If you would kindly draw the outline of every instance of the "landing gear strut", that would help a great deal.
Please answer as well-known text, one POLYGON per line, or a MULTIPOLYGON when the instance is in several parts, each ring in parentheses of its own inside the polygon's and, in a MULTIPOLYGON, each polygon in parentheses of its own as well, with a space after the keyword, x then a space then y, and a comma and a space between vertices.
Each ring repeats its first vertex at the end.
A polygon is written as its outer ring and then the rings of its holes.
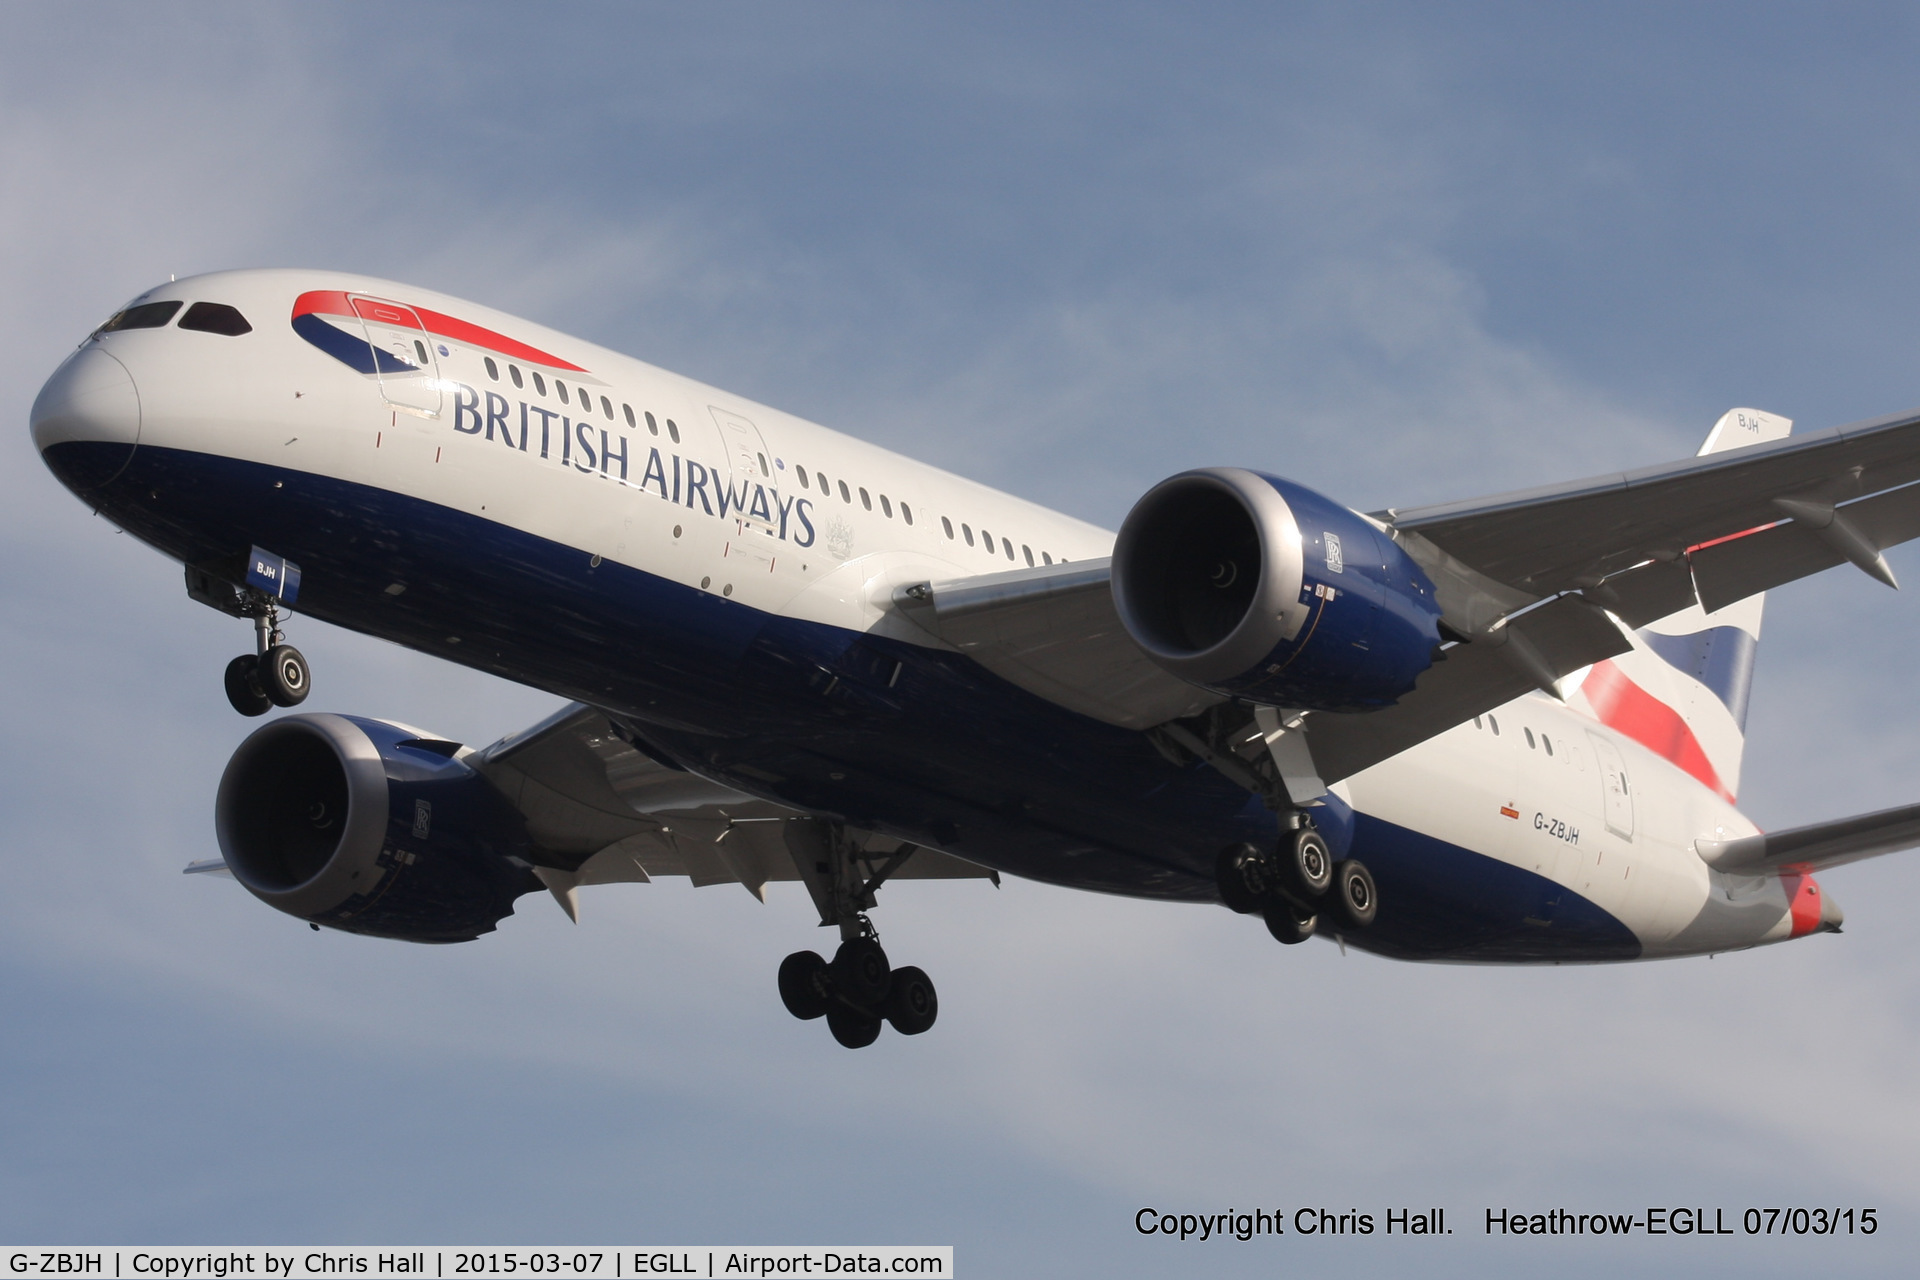
POLYGON ((234 658, 225 669, 224 683, 227 696, 235 710, 248 717, 265 714, 272 706, 291 707, 304 701, 310 689, 310 670, 299 650, 285 643, 274 598, 250 587, 243 593, 238 607, 241 615, 253 618, 256 634, 256 653, 234 658))
POLYGON ((811 950, 792 953, 780 965, 778 983, 781 999, 792 1016, 804 1020, 824 1018, 834 1039, 847 1048, 862 1048, 876 1041, 884 1022, 903 1035, 919 1035, 931 1027, 938 1016, 938 996, 926 972, 914 966, 893 969, 866 913, 875 906, 875 891, 912 856, 917 846, 903 845, 868 876, 859 865, 864 859, 844 827, 837 824, 792 821, 788 827, 791 850, 822 917, 822 926, 838 926, 843 940, 830 962, 811 950))
POLYGON ((1216 861, 1216 877, 1222 902, 1237 913, 1262 915, 1272 936, 1284 944, 1295 945, 1314 935, 1324 913, 1332 916, 1340 928, 1362 930, 1374 920, 1378 904, 1377 891, 1368 869, 1356 859, 1335 860, 1324 839, 1301 814, 1292 828, 1283 831, 1277 848, 1268 850, 1252 844, 1234 844, 1223 850, 1216 861))

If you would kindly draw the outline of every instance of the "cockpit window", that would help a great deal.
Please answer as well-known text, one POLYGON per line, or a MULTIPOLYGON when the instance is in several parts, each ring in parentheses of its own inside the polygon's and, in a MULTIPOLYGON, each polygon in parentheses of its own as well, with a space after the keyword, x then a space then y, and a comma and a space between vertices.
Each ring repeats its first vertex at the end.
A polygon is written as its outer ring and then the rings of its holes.
POLYGON ((182 304, 178 299, 145 303, 122 310, 113 316, 98 329, 95 333, 105 333, 131 329, 162 327, 170 320, 182 304))
POLYGON ((229 305, 202 301, 192 305, 179 322, 179 328, 231 336, 238 336, 251 332, 252 327, 237 309, 229 305))

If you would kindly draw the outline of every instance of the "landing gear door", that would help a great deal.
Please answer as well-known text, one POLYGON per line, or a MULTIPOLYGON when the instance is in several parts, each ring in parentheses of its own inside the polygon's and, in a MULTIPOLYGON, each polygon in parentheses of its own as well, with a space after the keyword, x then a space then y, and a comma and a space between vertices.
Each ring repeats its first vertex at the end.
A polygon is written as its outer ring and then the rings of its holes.
POLYGON ((433 341, 417 313, 402 304, 353 294, 348 300, 362 324, 374 356, 377 375, 384 397, 391 406, 424 416, 437 417, 442 409, 442 388, 433 341))
POLYGON ((1623 839, 1631 839, 1634 831, 1634 809, 1629 780, 1621 753, 1614 742, 1590 731, 1588 735, 1599 760, 1604 819, 1609 830, 1623 839))

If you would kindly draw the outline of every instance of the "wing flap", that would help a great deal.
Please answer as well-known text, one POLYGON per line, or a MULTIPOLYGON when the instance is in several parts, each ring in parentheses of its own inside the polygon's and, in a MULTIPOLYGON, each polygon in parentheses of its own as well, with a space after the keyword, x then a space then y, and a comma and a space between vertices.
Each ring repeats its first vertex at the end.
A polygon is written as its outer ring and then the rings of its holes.
MULTIPOLYGON (((1695 549, 1690 555, 1701 606, 1708 613, 1750 596, 1844 563, 1849 559, 1835 543, 1807 524, 1791 520, 1695 549)), ((1920 537, 1920 485, 1909 485, 1836 508, 1836 516, 1852 524, 1875 549, 1884 549, 1920 537)))
MULTIPOLYGON (((803 879, 785 832, 794 820, 811 820, 802 812, 742 793, 657 759, 621 734, 605 711, 576 702, 530 728, 464 757, 520 810, 535 841, 550 855, 553 864, 535 869, 568 914, 577 918, 576 888, 586 885, 647 882, 662 876, 686 876, 695 887, 738 882, 760 898, 765 883, 803 879)), ((935 850, 919 849, 891 879, 993 878, 991 870, 935 850)), ((862 830, 848 833, 861 856, 883 858, 899 850, 899 843, 862 830)))

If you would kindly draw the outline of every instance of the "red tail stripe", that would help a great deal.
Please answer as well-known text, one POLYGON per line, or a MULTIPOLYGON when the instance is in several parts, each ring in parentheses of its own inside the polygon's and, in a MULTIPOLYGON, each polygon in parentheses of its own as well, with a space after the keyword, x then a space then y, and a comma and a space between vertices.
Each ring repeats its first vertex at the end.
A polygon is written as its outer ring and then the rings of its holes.
MULTIPOLYGON (((581 367, 492 330, 426 308, 410 307, 427 332, 459 342, 488 349, 503 355, 552 368, 584 373, 581 367)), ((295 300, 292 317, 313 313, 351 317, 362 312, 372 313, 369 317, 391 324, 415 328, 404 312, 366 300, 356 308, 345 291, 308 291, 295 300)))
POLYGON ((1789 900, 1792 923, 1790 937, 1797 938, 1809 934, 1819 927, 1823 913, 1822 892, 1816 881, 1809 875, 1783 872, 1780 877, 1789 900))
POLYGON ((1731 804, 1735 796, 1724 786, 1691 729, 1675 711, 1636 685, 1611 661, 1602 661, 1594 666, 1581 687, 1601 722, 1638 742, 1682 768, 1731 804))

